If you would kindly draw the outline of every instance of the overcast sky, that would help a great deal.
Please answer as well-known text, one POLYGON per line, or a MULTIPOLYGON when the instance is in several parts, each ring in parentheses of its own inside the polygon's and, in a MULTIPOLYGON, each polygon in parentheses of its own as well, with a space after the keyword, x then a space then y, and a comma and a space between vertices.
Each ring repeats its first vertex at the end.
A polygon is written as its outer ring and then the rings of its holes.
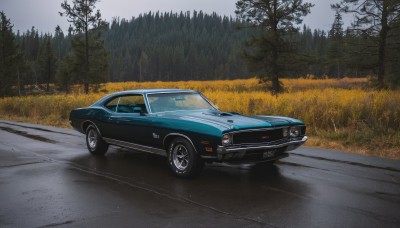
MULTIPOLYGON (((97 6, 100 10, 104 19, 110 22, 113 17, 125 18, 129 19, 134 16, 138 16, 141 13, 152 11, 158 11, 162 12, 169 11, 177 12, 184 11, 202 10, 203 12, 210 13, 215 12, 221 15, 235 16, 235 4, 238 0, 101 0, 97 6)), ((11 23, 15 25, 13 31, 21 30, 19 31, 24 32, 33 26, 41 32, 45 33, 50 31, 52 34, 56 26, 60 25, 65 32, 69 25, 65 17, 59 16, 58 12, 61 11, 61 3, 64 0, 0 0, 0 11, 4 11, 7 17, 11 19, 11 23)), ((316 28, 326 30, 330 29, 334 16, 334 12, 330 8, 330 4, 340 1, 338 0, 304 0, 304 2, 310 2, 315 4, 308 16, 304 18, 304 23, 313 29, 316 28)), ((349 25, 349 17, 344 17, 345 21, 345 28, 349 25)))

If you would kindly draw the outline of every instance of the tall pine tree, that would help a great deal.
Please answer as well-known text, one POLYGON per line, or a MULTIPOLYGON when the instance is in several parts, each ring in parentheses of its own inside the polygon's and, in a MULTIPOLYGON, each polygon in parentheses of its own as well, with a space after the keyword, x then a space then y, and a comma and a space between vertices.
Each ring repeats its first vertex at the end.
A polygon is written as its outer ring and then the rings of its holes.
POLYGON ((248 48, 245 52, 245 57, 252 62, 256 69, 261 69, 259 79, 264 82, 272 81, 272 93, 276 94, 283 91, 279 78, 283 76, 286 69, 290 68, 289 60, 291 60, 290 55, 296 51, 293 42, 289 38, 290 33, 298 31, 294 26, 301 23, 303 17, 310 13, 310 9, 313 5, 310 3, 305 3, 301 0, 239 0, 236 4, 236 13, 239 17, 247 22, 252 27, 257 27, 260 31, 260 35, 254 37, 248 41, 248 48))
POLYGON ((387 61, 386 54, 388 48, 388 37, 391 31, 399 29, 398 24, 400 20, 400 1, 396 0, 340 0, 342 2, 332 5, 332 8, 345 13, 350 13, 354 15, 355 19, 352 26, 355 31, 373 41, 376 46, 377 62, 378 87, 385 87, 385 73, 386 67, 385 65, 387 61))
MULTIPOLYGON (((63 12, 59 12, 61 16, 65 15, 72 24, 76 33, 75 41, 72 46, 75 52, 75 55, 79 57, 83 57, 83 71, 81 71, 83 85, 85 93, 89 93, 89 88, 90 82, 95 82, 102 81, 94 77, 96 73, 95 68, 108 71, 108 60, 104 61, 92 62, 89 60, 98 60, 93 56, 100 52, 100 58, 104 58, 103 51, 104 49, 103 42, 98 35, 99 30, 106 28, 107 24, 101 18, 101 14, 99 10, 95 11, 96 4, 99 0, 72 0, 72 6, 65 0, 61 5, 63 12), (96 65, 100 63, 104 65, 96 65)), ((97 71, 101 73, 105 71, 97 71)))
POLYGON ((344 39, 343 20, 341 14, 338 12, 336 12, 334 21, 330 30, 328 34, 329 39, 330 38, 329 42, 328 51, 328 69, 329 67, 328 75, 336 75, 337 78, 340 78, 343 74, 342 64, 344 60, 343 58, 344 39))
POLYGON ((20 58, 19 57, 17 47, 14 41, 15 37, 12 31, 12 26, 10 21, 2 10, 0 13, 0 95, 3 96, 12 95, 12 86, 20 86, 19 84, 18 63, 20 58))
POLYGON ((51 44, 51 38, 49 35, 45 37, 44 42, 41 46, 39 54, 38 63, 39 70, 41 77, 41 81, 45 82, 46 84, 46 91, 49 92, 50 88, 50 83, 53 83, 54 81, 57 65, 57 58, 54 52, 53 48, 51 44))

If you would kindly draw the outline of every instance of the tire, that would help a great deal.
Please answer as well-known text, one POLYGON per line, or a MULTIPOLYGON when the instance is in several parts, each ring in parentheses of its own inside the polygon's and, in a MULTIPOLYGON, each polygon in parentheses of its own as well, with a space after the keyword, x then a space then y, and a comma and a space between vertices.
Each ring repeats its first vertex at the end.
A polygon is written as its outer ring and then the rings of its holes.
POLYGON ((201 172, 204 167, 204 162, 201 158, 197 153, 190 142, 183 138, 180 137, 173 140, 169 146, 168 157, 168 163, 171 170, 176 176, 184 178, 190 178, 198 176, 201 172))
POLYGON ((86 141, 87 147, 90 153, 94 155, 103 155, 107 152, 108 148, 109 145, 102 139, 96 127, 93 126, 95 125, 89 125, 87 129, 86 130, 86 141))

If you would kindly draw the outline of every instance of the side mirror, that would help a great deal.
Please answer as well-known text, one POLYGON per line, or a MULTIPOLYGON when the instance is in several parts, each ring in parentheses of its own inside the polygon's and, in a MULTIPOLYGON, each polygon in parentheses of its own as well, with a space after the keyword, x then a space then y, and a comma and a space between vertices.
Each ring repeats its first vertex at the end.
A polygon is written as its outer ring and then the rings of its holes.
POLYGON ((133 112, 136 113, 140 113, 142 116, 143 114, 144 113, 142 108, 137 106, 133 108, 133 112))

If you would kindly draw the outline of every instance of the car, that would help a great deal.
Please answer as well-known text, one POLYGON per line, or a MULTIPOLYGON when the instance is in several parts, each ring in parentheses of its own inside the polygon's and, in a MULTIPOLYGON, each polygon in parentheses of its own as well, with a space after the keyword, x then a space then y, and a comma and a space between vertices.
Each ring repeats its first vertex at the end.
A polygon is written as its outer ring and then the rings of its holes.
POLYGON ((205 163, 218 162, 237 164, 270 164, 289 155, 287 152, 295 149, 307 141, 306 127, 302 121, 288 117, 276 116, 247 116, 232 112, 221 111, 201 93, 193 90, 171 89, 145 89, 118 92, 105 96, 88 107, 71 110, 69 121, 73 128, 86 135, 86 142, 89 152, 95 155, 103 155, 107 152, 109 145, 117 146, 155 154, 167 157, 168 164, 173 173, 180 177, 193 177, 199 175, 203 168, 205 163))

